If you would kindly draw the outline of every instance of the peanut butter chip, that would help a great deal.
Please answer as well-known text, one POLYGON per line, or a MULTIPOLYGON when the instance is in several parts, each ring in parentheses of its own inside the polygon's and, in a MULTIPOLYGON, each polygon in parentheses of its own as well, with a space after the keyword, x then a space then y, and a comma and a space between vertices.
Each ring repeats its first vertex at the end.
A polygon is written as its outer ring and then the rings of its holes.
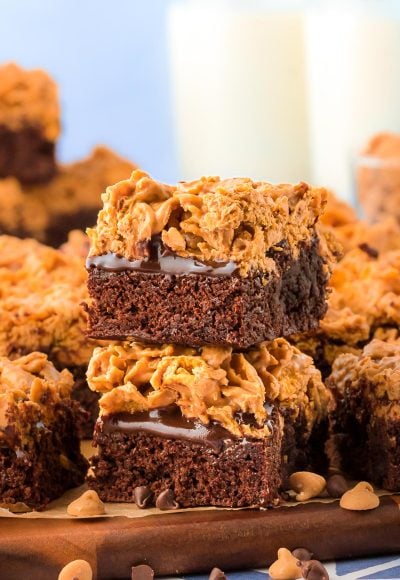
POLYGON ((69 515, 78 517, 93 516, 103 515, 105 512, 104 504, 103 503, 96 492, 92 490, 88 490, 82 494, 79 498, 70 503, 67 508, 67 512, 69 515))
POLYGON ((301 577, 300 565, 300 561, 294 557, 288 549, 284 548, 280 548, 278 551, 278 558, 270 567, 268 572, 271 579, 274 580, 295 580, 301 577))
POLYGON ((372 486, 367 482, 362 481, 351 489, 344 493, 340 500, 340 507, 350 510, 357 511, 361 511, 374 509, 378 507, 380 502, 379 497, 375 494, 372 486))
POLYGON ((75 560, 68 563, 61 571, 58 577, 58 580, 92 580, 93 576, 92 569, 90 565, 87 561, 83 560, 75 560))
POLYGON ((325 489, 326 485, 326 480, 321 476, 312 472, 302 471, 300 472, 295 472, 290 476, 289 481, 291 489, 296 492, 296 500, 301 502, 316 497, 320 496, 325 489))

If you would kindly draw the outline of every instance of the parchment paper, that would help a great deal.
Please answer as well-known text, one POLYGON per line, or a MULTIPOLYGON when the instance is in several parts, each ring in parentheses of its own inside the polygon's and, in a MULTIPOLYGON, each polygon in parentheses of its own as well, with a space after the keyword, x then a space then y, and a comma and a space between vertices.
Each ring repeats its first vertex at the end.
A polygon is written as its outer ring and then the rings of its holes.
MULTIPOLYGON (((44 511, 27 511, 19 513, 13 513, 8 509, 0 507, 0 517, 12 518, 41 519, 69 519, 71 520, 82 519, 105 518, 114 517, 141 518, 153 515, 158 515, 192 511, 218 510, 233 511, 244 509, 263 509, 261 508, 222 508, 210 507, 188 508, 171 511, 164 511, 154 508, 139 509, 135 504, 121 503, 106 503, 105 508, 106 514, 99 516, 76 517, 68 515, 67 510, 68 505, 89 488, 85 484, 77 488, 70 490, 58 499, 50 503, 44 511)), ((95 452, 90 441, 82 441, 82 453, 87 457, 92 456, 95 452)), ((330 503, 338 500, 328 497, 317 497, 301 504, 316 502, 325 503, 330 503)), ((298 505, 299 502, 286 502, 282 501, 278 507, 271 509, 279 509, 282 507, 292 507, 298 505)), ((392 493, 385 490, 374 490, 379 496, 388 495, 392 493)), ((21 503, 21 511, 25 508, 21 503)), ((25 509, 30 510, 26 506, 25 509)))

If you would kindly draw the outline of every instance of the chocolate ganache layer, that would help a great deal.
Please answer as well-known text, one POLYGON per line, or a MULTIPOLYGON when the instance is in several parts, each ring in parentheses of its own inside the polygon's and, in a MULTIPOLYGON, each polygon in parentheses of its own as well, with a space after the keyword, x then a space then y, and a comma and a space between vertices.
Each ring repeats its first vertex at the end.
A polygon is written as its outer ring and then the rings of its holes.
MULTIPOLYGON (((183 416, 179 408, 175 406, 170 406, 147 411, 131 413, 125 412, 108 415, 101 418, 97 427, 104 433, 109 433, 117 431, 129 434, 140 431, 168 439, 175 439, 187 441, 211 447, 217 451, 222 449, 226 441, 238 440, 236 436, 216 422, 212 422, 207 425, 196 419, 190 419, 183 416)), ((253 416, 248 414, 238 414, 239 421, 256 423, 253 416)), ((272 434, 272 422, 269 418, 267 422, 272 434)), ((268 407, 268 413, 271 418, 272 407, 268 407)))
POLYGON ((233 261, 225 262, 203 262, 193 258, 181 257, 171 250, 162 242, 161 237, 157 235, 147 242, 142 244, 141 251, 143 258, 131 261, 114 253, 109 253, 98 256, 92 256, 87 259, 86 266, 88 270, 94 267, 108 271, 117 272, 127 270, 136 270, 144 272, 164 273, 177 275, 192 274, 201 274, 211 276, 229 276, 238 271, 237 265, 233 261))

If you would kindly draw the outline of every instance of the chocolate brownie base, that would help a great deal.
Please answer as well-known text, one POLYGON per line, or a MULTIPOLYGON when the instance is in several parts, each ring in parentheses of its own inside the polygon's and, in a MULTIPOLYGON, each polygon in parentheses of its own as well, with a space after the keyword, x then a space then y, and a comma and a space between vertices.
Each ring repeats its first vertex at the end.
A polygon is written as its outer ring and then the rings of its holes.
POLYGON ((23 183, 30 184, 49 181, 56 174, 55 148, 55 144, 45 138, 40 128, 32 126, 26 126, 18 130, 13 130, 4 125, 0 125, 0 178, 13 176, 23 183))
POLYGON ((309 245, 303 245, 297 259, 293 259, 288 248, 284 246, 270 253, 277 266, 277 273, 257 273, 244 277, 234 274, 230 276, 215 276, 195 274, 170 274, 129 269, 118 271, 110 271, 94 266, 90 267, 88 286, 92 302, 89 308, 89 335, 94 338, 119 339, 130 337, 140 341, 155 343, 174 343, 197 347, 205 344, 226 345, 241 349, 263 341, 308 331, 316 327, 326 311, 325 301, 327 276, 323 260, 318 251, 318 239, 309 245))
POLYGON ((22 502, 31 508, 41 510, 52 500, 60 496, 66 491, 83 483, 87 469, 87 463, 80 452, 80 443, 75 431, 76 405, 59 404, 55 411, 55 420, 50 426, 46 427, 41 423, 32 422, 27 428, 27 443, 22 443, 13 440, 12 428, 7 428, 6 439, 0 439, 0 504, 13 504, 22 502))
POLYGON ((362 395, 362 391, 369 388, 367 384, 360 384, 357 393, 348 391, 343 398, 338 398, 333 384, 329 378, 328 383, 336 397, 336 408, 331 414, 330 420, 331 434, 331 446, 338 455, 341 468, 356 479, 365 479, 380 487, 392 491, 400 491, 400 421, 386 418, 384 413, 380 416, 376 416, 362 395))
POLYGON ((98 403, 100 395, 89 388, 85 377, 85 369, 81 367, 78 367, 74 369, 69 369, 74 376, 75 380, 74 386, 71 395, 73 399, 79 403, 82 409, 77 421, 77 430, 78 436, 82 439, 91 439, 93 435, 94 427, 99 414, 99 405, 98 403))
POLYGON ((277 502, 281 479, 280 475, 281 463, 281 434, 278 426, 274 426, 272 436, 262 440, 251 440, 230 438, 223 441, 220 448, 181 439, 168 439, 143 431, 122 432, 103 429, 103 423, 99 421, 95 430, 94 442, 99 448, 99 454, 90 460, 95 475, 89 478, 89 488, 96 490, 102 500, 114 502, 134 502, 134 489, 138 486, 149 486, 156 496, 165 489, 171 489, 174 493, 175 498, 181 507, 210 506, 228 507, 269 506, 277 502))

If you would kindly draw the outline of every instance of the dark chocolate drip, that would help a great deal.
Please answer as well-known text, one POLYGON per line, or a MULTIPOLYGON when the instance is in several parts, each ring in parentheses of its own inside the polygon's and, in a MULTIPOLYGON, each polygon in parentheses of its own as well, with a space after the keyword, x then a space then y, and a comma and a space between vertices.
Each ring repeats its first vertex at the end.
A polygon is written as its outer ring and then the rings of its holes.
MULTIPOLYGON (((183 416, 179 408, 175 406, 171 406, 148 411, 131 413, 126 412, 113 414, 102 418, 101 428, 103 432, 108 433, 115 431, 121 431, 127 433, 143 431, 162 438, 184 440, 212 447, 215 451, 221 451, 225 441, 237 440, 236 436, 216 422, 205 425, 197 419, 189 419, 183 416)), ((239 423, 243 422, 248 416, 240 414, 237 418, 239 423)), ((270 414, 267 424, 272 433, 273 427, 270 414)), ((258 425, 252 416, 253 427, 258 425)))
POLYGON ((232 261, 226 262, 221 261, 213 262, 205 262, 192 258, 188 258, 180 257, 165 246, 162 242, 160 236, 154 236, 148 243, 146 247, 140 247, 143 258, 131 261, 114 253, 109 253, 98 256, 92 256, 87 259, 86 264, 87 269, 94 267, 109 271, 137 270, 145 272, 162 273, 179 275, 186 274, 199 274, 211 276, 229 276, 235 273, 238 269, 236 263, 232 261))

